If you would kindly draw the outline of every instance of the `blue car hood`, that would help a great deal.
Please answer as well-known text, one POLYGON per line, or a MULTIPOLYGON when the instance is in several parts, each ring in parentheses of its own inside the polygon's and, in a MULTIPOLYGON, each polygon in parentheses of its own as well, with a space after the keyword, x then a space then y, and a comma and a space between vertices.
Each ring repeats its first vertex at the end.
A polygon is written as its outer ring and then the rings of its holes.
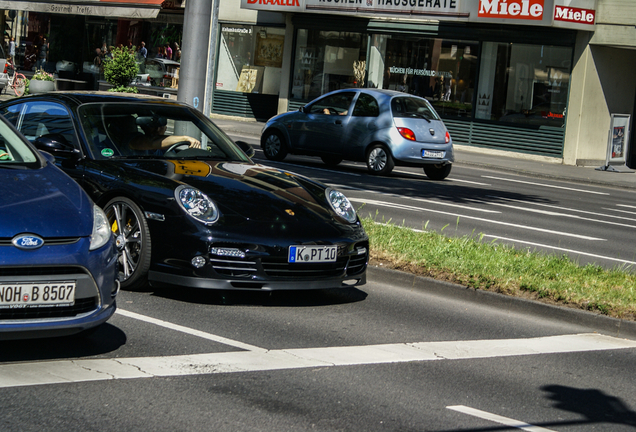
POLYGON ((44 167, 37 169, 12 169, 0 168, 0 238, 10 238, 21 233, 27 233, 36 234, 44 238, 59 237, 72 237, 89 236, 92 232, 93 217, 92 212, 92 202, 78 184, 52 164, 48 163, 44 167))

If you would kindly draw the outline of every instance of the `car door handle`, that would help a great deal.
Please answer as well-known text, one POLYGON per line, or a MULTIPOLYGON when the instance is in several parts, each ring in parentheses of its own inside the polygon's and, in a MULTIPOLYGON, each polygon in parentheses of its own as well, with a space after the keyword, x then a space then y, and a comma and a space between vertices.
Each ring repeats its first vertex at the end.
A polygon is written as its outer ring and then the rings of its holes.
POLYGON ((335 124, 340 125, 342 124, 342 120, 335 120, 335 124))

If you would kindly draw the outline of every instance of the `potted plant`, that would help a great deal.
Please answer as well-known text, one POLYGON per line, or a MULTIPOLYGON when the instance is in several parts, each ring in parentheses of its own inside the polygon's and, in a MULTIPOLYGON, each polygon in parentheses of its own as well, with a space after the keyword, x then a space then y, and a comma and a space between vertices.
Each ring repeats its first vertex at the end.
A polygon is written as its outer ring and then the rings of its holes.
POLYGON ((112 58, 104 62, 104 76, 106 80, 113 87, 108 91, 117 92, 125 92, 138 93, 137 88, 131 86, 130 83, 136 76, 139 70, 138 66, 135 60, 134 50, 131 50, 125 47, 116 48, 111 51, 112 58))
POLYGON ((35 73, 30 80, 28 89, 30 94, 42 93, 46 92, 55 91, 55 79, 53 75, 47 72, 40 68, 35 73))

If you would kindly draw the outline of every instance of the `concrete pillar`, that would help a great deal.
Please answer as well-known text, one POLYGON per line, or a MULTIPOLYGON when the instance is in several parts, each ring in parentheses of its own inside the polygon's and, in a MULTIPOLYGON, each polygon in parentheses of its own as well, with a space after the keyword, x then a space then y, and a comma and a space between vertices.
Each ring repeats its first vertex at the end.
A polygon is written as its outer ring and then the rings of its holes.
POLYGON ((285 39, 283 57, 278 104, 278 108, 277 113, 282 113, 287 112, 289 100, 290 78, 292 74, 292 68, 294 63, 293 40, 295 30, 292 23, 292 14, 287 13, 286 16, 285 39))

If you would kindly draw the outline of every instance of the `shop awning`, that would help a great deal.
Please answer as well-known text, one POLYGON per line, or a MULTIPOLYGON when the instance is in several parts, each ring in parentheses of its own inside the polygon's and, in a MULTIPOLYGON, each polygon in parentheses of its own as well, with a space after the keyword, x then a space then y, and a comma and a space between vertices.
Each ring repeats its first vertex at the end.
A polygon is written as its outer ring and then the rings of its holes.
POLYGON ((0 9, 28 11, 58 14, 84 15, 120 18, 134 18, 138 19, 147 18, 156 18, 160 10, 164 0, 80 0, 62 1, 58 0, 49 2, 40 0, 14 0, 8 1, 4 0, 0 0, 0 9))

